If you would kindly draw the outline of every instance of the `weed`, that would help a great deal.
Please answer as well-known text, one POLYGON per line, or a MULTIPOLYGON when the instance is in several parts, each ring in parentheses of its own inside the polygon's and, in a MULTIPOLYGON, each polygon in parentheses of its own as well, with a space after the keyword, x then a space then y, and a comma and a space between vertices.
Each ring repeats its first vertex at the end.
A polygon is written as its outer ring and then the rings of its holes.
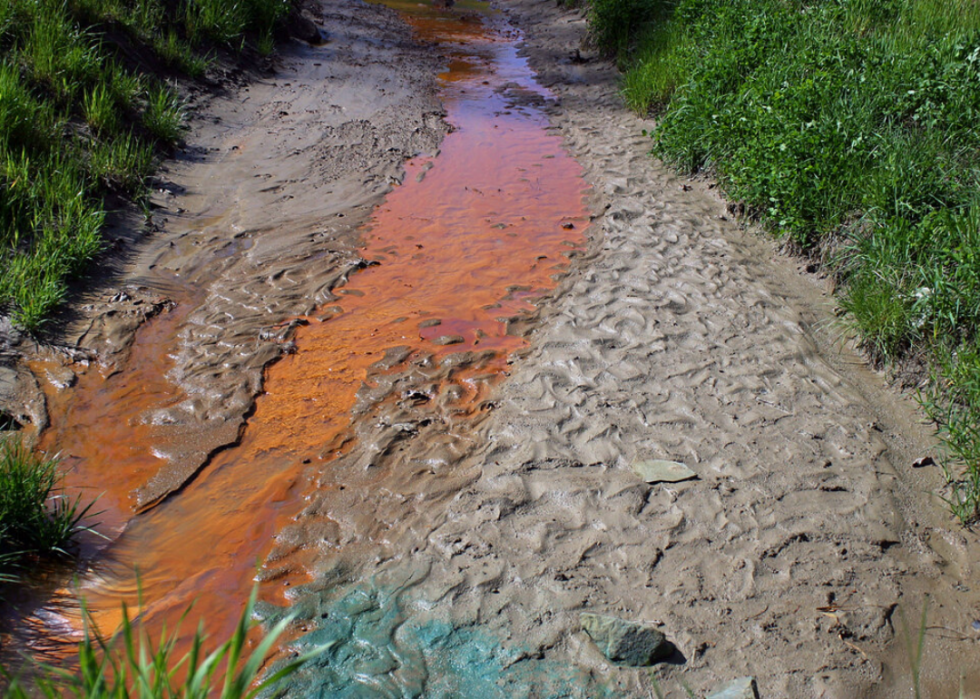
POLYGON ((108 73, 106 82, 107 88, 111 93, 116 103, 124 110, 133 111, 137 109, 138 101, 144 90, 143 81, 140 76, 129 72, 120 65, 114 62, 107 66, 108 73))
POLYGON ((89 169, 92 175, 110 189, 118 189, 133 195, 137 192, 144 178, 151 170, 153 155, 152 148, 147 144, 143 143, 130 132, 117 137, 109 141, 97 143, 90 152, 89 169))
POLYGON ((645 113, 665 105, 673 92, 684 78, 684 73, 680 58, 680 50, 686 40, 683 31, 675 31, 673 19, 666 17, 643 34, 630 70, 625 74, 623 82, 623 94, 628 106, 638 112, 645 113))
POLYGON ((143 113, 143 122, 147 129, 161 141, 167 144, 173 144, 178 141, 184 128, 184 107, 183 103, 175 91, 163 85, 150 89, 147 99, 146 107, 143 113))
POLYGON ((622 56, 629 48, 632 41, 640 31, 666 14, 672 4, 666 0, 592 0, 589 7, 589 17, 592 34, 599 47, 611 53, 622 56))
POLYGON ((928 595, 924 601, 920 621, 913 641, 912 632, 909 628, 903 610, 899 608, 899 614, 903 640, 908 657, 914 695, 917 699, 921 696, 920 689, 920 681, 923 651, 924 651, 929 601, 928 595))
POLYGON ((119 116, 117 112, 114 96, 108 87, 104 84, 99 84, 86 92, 83 103, 86 122, 96 133, 101 134, 111 133, 117 128, 119 121, 119 116))
POLYGON ((58 10, 58 6, 52 3, 40 3, 40 8, 32 26, 24 53, 29 62, 34 78, 44 83, 62 99, 67 100, 74 98, 81 87, 96 82, 99 72, 99 54, 93 38, 73 25, 69 17, 58 10))
POLYGON ((18 145, 26 146, 28 143, 32 149, 43 150, 52 146, 57 137, 55 110, 51 104, 42 101, 35 97, 16 66, 3 61, 0 65, 0 144, 8 152, 18 145))
POLYGON ((77 533, 86 529, 81 523, 89 513, 92 505, 82 506, 80 496, 73 499, 64 494, 59 486, 60 478, 56 459, 49 459, 32 452, 15 437, 0 438, 0 575, 9 581, 13 576, 13 570, 26 554, 51 555, 65 554, 67 545, 77 533))
POLYGON ((257 49, 260 55, 267 56, 271 55, 273 53, 275 46, 275 38, 271 28, 260 35, 257 42, 257 49))
POLYGON ((204 655, 205 632, 200 625, 192 640, 191 649, 182 657, 175 657, 180 625, 170 634, 165 628, 155 645, 144 628, 136 629, 124 603, 121 628, 113 639, 106 640, 96 630, 87 611, 83 607, 83 616, 86 622, 84 638, 78 649, 78 670, 74 672, 42 665, 43 674, 34 683, 35 692, 29 692, 18 679, 13 679, 6 695, 11 699, 26 699, 37 694, 52 699, 65 696, 92 699, 161 699, 180 696, 185 699, 205 699, 214 696, 224 699, 250 699, 272 688, 326 649, 318 648, 289 660, 274 673, 256 682, 265 659, 293 619, 289 616, 273 626, 246 658, 244 652, 257 597, 255 588, 231 636, 208 655, 204 655), (186 676, 181 682, 175 679, 179 671, 186 676))
POLYGON ((166 64, 184 72, 192 77, 201 77, 207 69, 208 61, 196 55, 190 45, 181 40, 176 30, 172 29, 164 35, 156 37, 153 42, 154 50, 166 64))
POLYGON ((248 17, 241 10, 238 4, 229 2, 225 0, 197 0, 185 4, 184 13, 184 23, 188 36, 195 42, 200 42, 209 39, 219 43, 230 44, 240 37, 246 29, 248 17))

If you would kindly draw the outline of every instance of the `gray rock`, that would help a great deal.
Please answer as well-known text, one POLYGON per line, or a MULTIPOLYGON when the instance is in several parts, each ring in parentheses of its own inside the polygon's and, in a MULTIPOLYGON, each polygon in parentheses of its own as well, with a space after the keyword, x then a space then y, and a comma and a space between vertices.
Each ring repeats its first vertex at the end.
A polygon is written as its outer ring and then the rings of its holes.
POLYGON ((754 677, 743 677, 720 686, 711 691, 706 697, 706 699, 758 699, 758 695, 756 683, 754 677))
POLYGON ((669 482, 677 482, 697 478, 697 474, 684 464, 679 462, 655 459, 651 460, 643 459, 637 459, 631 465, 631 469, 643 480, 648 483, 669 482))
POLYGON ((435 344, 440 345, 450 345, 462 343, 466 340, 462 336, 458 335, 443 335, 445 336, 440 336, 432 340, 435 344))
POLYGON ((422 329, 430 327, 440 326, 442 322, 440 319, 428 319, 419 323, 419 328, 422 329))
POLYGON ((0 365, 0 400, 9 401, 13 401, 17 399, 18 375, 16 370, 12 367, 0 365))
POLYGON ((659 630, 650 625, 624 620, 609 616, 583 612, 580 617, 582 627, 603 654, 611 661, 617 664, 636 667, 648 666, 672 653, 673 647, 659 630))

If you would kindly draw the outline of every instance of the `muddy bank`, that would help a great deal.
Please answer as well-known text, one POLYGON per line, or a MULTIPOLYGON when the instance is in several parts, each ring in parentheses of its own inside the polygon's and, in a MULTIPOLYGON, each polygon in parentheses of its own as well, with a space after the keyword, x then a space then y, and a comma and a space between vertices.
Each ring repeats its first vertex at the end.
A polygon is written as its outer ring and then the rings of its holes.
MULTIPOLYGON (((525 49, 541 79, 559 97, 546 108, 594 188, 590 249, 542 312, 529 352, 493 397, 493 409, 460 434, 446 405, 399 405, 396 412, 357 424, 358 443, 379 445, 373 452, 353 451, 316 476, 321 490, 295 525, 281 533, 279 556, 319 547, 317 582, 289 593, 313 629, 296 647, 332 642, 334 651, 296 679, 289 694, 370 692, 438 696, 480 688, 490 696, 650 695, 647 672, 610 667, 579 629, 578 612, 588 610, 659 623, 679 654, 655 671, 665 690, 681 693, 681 679, 699 693, 736 676, 755 675, 763 696, 894 696, 911 688, 900 615, 915 627, 927 593, 931 598, 922 685, 930 697, 956 692, 960 671, 975 685, 973 613, 979 596, 969 585, 977 545, 928 493, 942 486, 936 470, 912 471, 912 461, 936 447, 912 401, 891 389, 839 340, 826 290, 754 232, 740 230, 706 184, 681 182, 648 157, 647 123, 622 108, 614 67, 588 54, 584 19, 549 2, 514 0, 501 4, 526 35, 525 49), (629 469, 634 460, 656 458, 684 461, 700 478, 673 485, 646 485, 629 469)), ((410 386, 414 380, 408 370, 384 380, 410 386)))
MULTIPOLYGON (((99 498, 99 531, 115 541, 139 513, 185 485, 217 453, 240 440, 263 384, 265 368, 293 350, 291 339, 299 318, 334 299, 333 289, 366 263, 357 250, 361 227, 379 201, 403 176, 407 158, 436 151, 447 129, 434 84, 443 59, 412 39, 409 29, 388 8, 341 0, 324 4, 321 21, 330 28, 327 42, 315 47, 296 41, 282 47, 275 76, 254 80, 199 104, 186 147, 160 171, 152 198, 153 230, 124 256, 113 260, 114 276, 105 286, 84 296, 57 344, 39 346, 22 339, 16 346, 0 348, 0 391, 10 413, 35 431, 51 421, 54 427, 42 435, 41 448, 61 451, 70 490, 99 498)), ((64 589, 54 597, 53 608, 30 622, 42 636, 63 627, 64 589)), ((83 554, 87 559, 110 542, 84 537, 83 554)))
POLYGON ((178 341, 169 350, 168 367, 143 367, 150 373, 163 373, 174 388, 168 404, 126 417, 151 428, 158 468, 136 489, 135 508, 140 510, 181 486, 217 448, 234 442, 262 386, 262 369, 288 350, 294 320, 333 300, 332 289, 365 264, 355 250, 359 229, 381 197, 403 176, 402 162, 417 154, 435 151, 446 129, 432 83, 440 58, 411 41, 406 28, 387 9, 368 5, 353 12, 348 2, 325 4, 321 21, 330 27, 329 40, 320 47, 295 42, 285 47, 275 77, 249 83, 236 93, 211 100, 204 109, 209 124, 195 123, 189 145, 162 169, 153 200, 153 217, 158 229, 128 263, 113 291, 83 307, 85 317, 67 342, 91 351, 102 379, 115 377, 126 366, 135 330, 148 316, 169 314, 176 305, 187 311, 174 328, 178 341))

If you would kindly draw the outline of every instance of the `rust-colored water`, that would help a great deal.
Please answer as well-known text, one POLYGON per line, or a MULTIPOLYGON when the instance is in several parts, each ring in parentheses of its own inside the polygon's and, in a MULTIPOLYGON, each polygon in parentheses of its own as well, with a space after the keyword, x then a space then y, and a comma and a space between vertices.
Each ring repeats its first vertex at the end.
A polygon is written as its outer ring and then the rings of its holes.
MULTIPOLYGON (((113 540, 81 588, 103 631, 114 629, 121 600, 135 603, 138 568, 146 604, 145 624, 172 623, 193 599, 198 601, 186 628, 193 629, 201 616, 215 639, 230 633, 252 586, 257 562, 269 553, 276 531, 300 511, 309 485, 303 482, 304 460, 328 459, 350 429, 350 410, 369 369, 390 348, 403 345, 437 357, 468 350, 493 350, 494 358, 479 373, 501 376, 509 355, 526 341, 508 334, 505 319, 530 308, 529 302, 552 289, 570 248, 580 243, 587 220, 580 167, 566 155, 537 105, 546 97, 516 49, 517 36, 475 4, 454 13, 416 6, 407 17, 423 40, 439 43, 450 59, 448 71, 440 76, 448 118, 455 128, 436 157, 420 157, 407 164, 407 176, 376 212, 365 235, 364 258, 380 263, 355 274, 338 294, 340 312, 323 322, 313 318, 297 332, 297 352, 268 368, 265 388, 239 447, 219 453, 196 480, 177 495, 148 512, 134 517, 129 493, 159 466, 153 453, 153 432, 134 417, 174 397, 160 370, 179 317, 161 318, 143 330, 127 371, 103 383, 94 377, 81 382, 46 442, 67 452, 73 483, 106 494, 101 502, 113 540), (442 344, 451 335, 463 341, 442 344)), ((448 379, 463 388, 462 414, 483 400, 489 384, 462 370, 448 379)), ((282 588, 295 580, 265 583, 263 597, 283 602, 282 588)))

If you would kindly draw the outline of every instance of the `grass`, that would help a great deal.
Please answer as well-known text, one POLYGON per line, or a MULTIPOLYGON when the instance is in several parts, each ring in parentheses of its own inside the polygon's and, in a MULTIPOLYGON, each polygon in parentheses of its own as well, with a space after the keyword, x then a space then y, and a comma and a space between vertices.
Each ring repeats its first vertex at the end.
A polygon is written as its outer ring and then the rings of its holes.
POLYGON ((292 619, 287 617, 274 626, 246 657, 244 652, 256 601, 257 587, 253 592, 232 635, 209 654, 204 655, 205 631, 200 625, 193 638, 190 650, 182 657, 176 657, 176 645, 179 638, 179 627, 169 634, 164 628, 158 643, 154 644, 144 629, 136 629, 124 604, 121 629, 111 640, 104 639, 94 628, 87 613, 84 639, 79 645, 76 671, 44 666, 30 690, 20 681, 3 672, 12 681, 5 696, 12 699, 75 697, 79 699, 169 699, 176 696, 185 699, 250 699, 272 688, 326 649, 318 648, 289 660, 270 675, 258 679, 265 660, 292 619))
POLYGON ((928 614, 929 599, 927 595, 924 600, 919 624, 913 640, 913 634, 906 619, 903 609, 899 608, 899 618, 902 635, 902 639, 908 658, 914 696, 917 699, 921 698, 921 677, 922 661, 925 644, 928 614))
POLYGON ((29 450, 17 438, 0 438, 0 582, 16 582, 18 572, 26 560, 33 558, 67 555, 70 542, 78 532, 87 529, 81 522, 89 514, 92 504, 82 506, 81 497, 71 498, 61 490, 57 461, 43 457, 29 450))
POLYGON ((660 116, 652 141, 654 153, 684 172, 711 171, 729 194, 776 236, 801 251, 823 259, 837 279, 845 322, 860 338, 875 363, 924 367, 911 378, 922 385, 920 396, 927 413, 938 422, 949 451, 944 463, 950 486, 946 497, 954 513, 967 524, 980 518, 980 260, 980 89, 980 3, 950 0, 594 0, 590 10, 594 35, 602 47, 617 55, 625 71, 622 90, 630 107, 660 116))
POLYGON ((4 0, 0 5, 0 312, 8 312, 21 327, 35 332, 67 296, 68 280, 82 272, 99 251, 108 196, 139 197, 157 158, 180 140, 186 111, 173 86, 160 75, 163 69, 194 78, 203 76, 212 53, 222 47, 239 50, 249 41, 265 54, 272 50, 273 33, 289 9, 288 0, 4 0))
POLYGON ((162 85, 150 90, 146 97, 146 105, 143 114, 143 123, 147 130, 160 140, 166 142, 176 142, 182 133, 185 116, 183 103, 172 89, 162 85))

